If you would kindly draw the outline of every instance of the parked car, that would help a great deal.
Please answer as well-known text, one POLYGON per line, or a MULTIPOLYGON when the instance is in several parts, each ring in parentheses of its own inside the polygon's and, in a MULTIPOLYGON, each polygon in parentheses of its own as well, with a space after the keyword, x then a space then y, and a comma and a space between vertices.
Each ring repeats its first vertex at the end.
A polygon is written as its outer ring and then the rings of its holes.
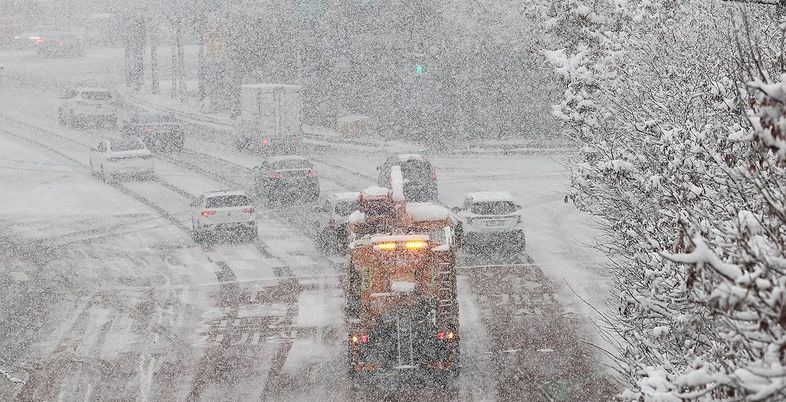
POLYGON ((101 178, 105 181, 109 181, 121 176, 125 176, 149 178, 154 177, 155 169, 153 157, 152 153, 148 150, 142 142, 136 139, 124 139, 104 139, 91 151, 89 164, 92 175, 101 178))
POLYGON ((184 147, 184 129, 182 124, 173 115, 155 112, 145 112, 139 111, 131 114, 121 122, 121 132, 124 136, 131 137, 136 137, 143 141, 149 149, 156 151, 182 151, 184 147))
POLYGON ((115 125, 117 120, 116 103, 115 96, 108 90, 101 88, 94 88, 82 87, 84 88, 66 89, 61 95, 62 101, 58 111, 58 119, 61 125, 79 126, 89 121, 111 125, 115 125))
POLYGON ((68 32, 48 32, 40 35, 40 37, 34 41, 35 51, 38 56, 43 57, 81 57, 84 53, 85 45, 83 37, 77 34, 68 32))
POLYGON ((272 157, 264 161, 261 165, 254 168, 253 177, 254 190, 259 197, 271 201, 290 201, 298 198, 313 201, 318 199, 320 194, 319 178, 317 172, 314 168, 312 162, 302 156, 291 155, 272 157))
POLYGON ((395 166, 400 166, 403 179, 403 189, 405 198, 409 201, 421 202, 422 201, 432 201, 436 200, 438 196, 438 192, 436 176, 436 171, 428 160, 420 154, 398 154, 390 157, 381 165, 377 169, 379 173, 378 180, 378 185, 381 187, 391 188, 391 168, 395 166))
POLYGON ((464 246, 477 249, 482 246, 512 248, 520 251, 526 247, 526 241, 521 213, 521 207, 513 201, 511 194, 505 191, 495 191, 493 192, 474 192, 466 195, 462 207, 454 209, 462 223, 461 227, 464 246))
POLYGON ((318 242, 324 250, 335 250, 339 252, 346 250, 348 242, 347 224, 350 215, 354 212, 358 210, 358 202, 359 192, 343 192, 330 194, 323 204, 319 206, 319 211, 321 212, 318 242))
POLYGON ((196 201, 191 204, 192 209, 192 227, 194 235, 197 240, 202 240, 208 235, 220 232, 228 234, 231 239, 241 236, 254 239, 257 235, 257 227, 255 210, 252 202, 245 192, 233 190, 223 190, 207 192, 201 195, 196 201))

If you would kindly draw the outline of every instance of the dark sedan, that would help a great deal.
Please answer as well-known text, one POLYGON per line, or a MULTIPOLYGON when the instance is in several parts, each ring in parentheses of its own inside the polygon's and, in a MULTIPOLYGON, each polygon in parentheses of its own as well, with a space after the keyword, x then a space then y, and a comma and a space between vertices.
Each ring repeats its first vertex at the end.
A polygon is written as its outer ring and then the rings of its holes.
POLYGON ((182 151, 184 147, 184 129, 181 123, 172 115, 150 112, 140 112, 132 115, 126 120, 122 124, 121 130, 124 136, 131 136, 136 137, 143 141, 148 148, 155 151, 182 151))
POLYGON ((254 168, 253 178, 254 188, 257 195, 269 201, 276 200, 281 201, 299 199, 311 201, 318 199, 320 192, 318 175, 311 162, 302 156, 274 156, 266 160, 259 166, 254 168))

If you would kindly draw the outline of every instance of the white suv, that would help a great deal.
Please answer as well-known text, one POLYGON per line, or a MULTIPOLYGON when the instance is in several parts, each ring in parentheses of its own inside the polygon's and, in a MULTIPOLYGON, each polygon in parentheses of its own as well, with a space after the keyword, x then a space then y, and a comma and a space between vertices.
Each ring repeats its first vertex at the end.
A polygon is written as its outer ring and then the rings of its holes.
POLYGON ((257 236, 256 216, 254 207, 250 198, 242 191, 228 191, 217 191, 204 193, 190 206, 194 208, 192 212, 192 227, 195 237, 199 240, 209 233, 221 230, 226 231, 233 237, 239 232, 252 239, 257 236))
POLYGON ((481 246, 479 245, 513 247, 518 250, 524 250, 526 243, 524 228, 520 211, 521 207, 513 201, 512 196, 507 192, 476 192, 467 194, 462 207, 454 209, 462 222, 463 240, 464 244, 470 246, 481 246))
POLYGON ((64 91, 61 95, 62 102, 58 111, 58 117, 60 124, 73 126, 82 125, 89 120, 99 123, 104 123, 112 126, 116 124, 117 118, 116 98, 112 93, 105 89, 101 88, 77 88, 64 91))

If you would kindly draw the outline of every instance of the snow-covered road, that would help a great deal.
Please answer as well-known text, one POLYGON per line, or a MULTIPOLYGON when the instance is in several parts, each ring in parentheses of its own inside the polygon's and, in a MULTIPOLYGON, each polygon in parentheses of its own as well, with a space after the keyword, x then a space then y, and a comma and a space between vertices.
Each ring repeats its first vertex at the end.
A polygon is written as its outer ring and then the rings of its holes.
MULTIPOLYGON (((0 264, 0 371, 0 399, 53 400, 348 400, 352 399, 439 400, 603 400, 614 394, 593 352, 580 341, 593 338, 587 318, 589 311, 572 292, 598 305, 606 295, 600 257, 580 246, 593 236, 586 219, 562 202, 568 176, 554 157, 538 155, 429 155, 438 170, 442 201, 456 206, 465 192, 482 189, 509 189, 527 212, 528 254, 480 259, 465 256, 458 274, 463 371, 454 385, 444 388, 411 380, 385 381, 367 389, 351 389, 347 382, 341 287, 344 258, 322 254, 316 249, 313 206, 259 205, 259 239, 253 242, 198 245, 189 236, 188 202, 202 191, 248 186, 248 170, 258 163, 258 156, 238 153, 208 130, 188 135, 186 152, 157 159, 157 180, 105 184, 90 176, 87 166, 89 148, 113 130, 103 129, 74 130, 56 125, 56 87, 37 88, 32 79, 0 83, 0 264)), ((360 189, 373 183, 374 167, 386 157, 381 153, 326 153, 316 147, 310 156, 318 163, 323 193, 360 189)), ((98 52, 92 59, 104 75, 98 83, 115 82, 98 52)))

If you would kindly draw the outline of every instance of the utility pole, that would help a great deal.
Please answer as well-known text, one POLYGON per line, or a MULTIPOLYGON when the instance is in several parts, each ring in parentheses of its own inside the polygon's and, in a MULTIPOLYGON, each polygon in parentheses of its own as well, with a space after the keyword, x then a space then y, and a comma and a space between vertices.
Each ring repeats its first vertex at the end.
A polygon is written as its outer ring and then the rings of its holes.
POLYGON ((158 71, 158 54, 157 50, 158 40, 158 25, 155 17, 152 17, 150 21, 150 33, 151 61, 150 59, 151 67, 151 94, 160 94, 160 89, 158 71))

